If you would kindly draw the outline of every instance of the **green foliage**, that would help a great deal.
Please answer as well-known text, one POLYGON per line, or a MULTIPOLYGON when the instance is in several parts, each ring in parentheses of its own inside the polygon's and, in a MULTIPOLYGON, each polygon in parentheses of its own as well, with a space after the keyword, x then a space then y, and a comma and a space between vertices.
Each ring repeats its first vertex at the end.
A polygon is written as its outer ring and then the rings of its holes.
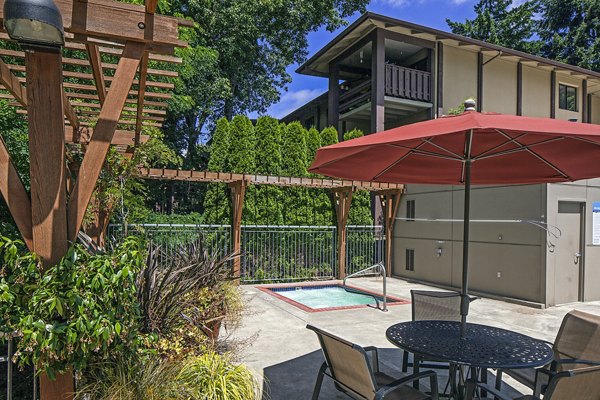
POLYGON ((308 130, 306 143, 307 147, 307 155, 308 167, 314 161, 317 150, 321 147, 321 137, 319 131, 313 127, 308 130))
POLYGON ((177 376, 177 381, 189 391, 189 399, 198 400, 253 400, 260 398, 260 386, 256 379, 248 369, 242 365, 236 365, 231 361, 231 357, 226 354, 222 355, 213 352, 209 352, 199 357, 192 358, 187 361, 177 376))
POLYGON ((538 33, 543 42, 541 52, 542 56, 596 71, 600 71, 600 42, 598 35, 600 28, 600 0, 541 0, 541 14, 538 33))
POLYGON ((292 122, 286 126, 283 136, 282 146, 281 150, 282 154, 282 174, 288 176, 302 177, 306 175, 307 171, 307 145, 306 143, 307 133, 303 126, 298 122, 292 122))
POLYGON ((446 20, 453 33, 508 47, 509 48, 534 53, 539 50, 539 42, 534 40, 536 24, 534 17, 538 11, 539 5, 537 0, 526 1, 518 5, 513 5, 513 0, 480 0, 474 7, 476 15, 474 19, 461 22, 454 22, 448 19, 446 20))
POLYGON ((108 362, 91 364, 82 375, 82 381, 78 385, 76 400, 83 400, 91 399, 96 400, 182 400, 186 399, 185 394, 176 378, 180 368, 179 363, 171 361, 166 361, 153 357, 145 357, 125 356, 121 354, 115 354, 115 359, 108 362))
MULTIPOLYGON (((231 216, 231 210, 229 192, 225 184, 217 183, 209 183, 204 202, 204 222, 210 224, 225 224, 229 223, 231 216)), ((208 164, 208 170, 215 172, 225 172, 229 171, 229 165, 228 158, 231 139, 231 129, 229 121, 225 118, 222 118, 217 121, 210 148, 210 158, 208 164)))
POLYGON ((249 173, 255 170, 256 166, 255 157, 256 141, 253 124, 247 116, 238 115, 233 118, 230 125, 230 135, 229 156, 227 160, 228 170, 235 173, 249 173))
POLYGON ((199 357, 191 357, 184 361, 174 360, 162 360, 154 357, 132 358, 119 357, 115 362, 92 365, 84 376, 84 382, 79 389, 75 399, 80 400, 86 399, 101 400, 257 400, 259 396, 259 385, 256 379, 246 367, 233 363, 229 354, 221 355, 211 351, 199 357))
POLYGON ((327 146, 333 144, 338 143, 338 134, 337 130, 333 127, 326 127, 328 128, 324 128, 321 132, 321 146, 327 146))
POLYGON ((1 284, 2 294, 1 313, 4 317, 4 329, 21 331, 23 335, 18 345, 15 357, 21 364, 34 365, 46 372, 50 378, 69 368, 84 369, 91 358, 102 360, 110 358, 111 354, 135 352, 137 347, 140 312, 136 296, 135 280, 143 262, 143 249, 139 241, 132 238, 128 239, 112 254, 91 255, 79 246, 72 247, 60 263, 42 273, 36 255, 20 254, 15 242, 2 238, 0 249, 3 264, 1 284))
MULTIPOLYGON (((359 190, 354 193, 348 219, 348 225, 373 225, 373 220, 371 210, 371 197, 369 191, 359 190)), ((344 140, 350 140, 364 136, 363 132, 357 129, 344 133, 344 140)))
MULTIPOLYGON (((257 142, 256 151, 256 167, 254 172, 258 174, 273 175, 280 175, 282 164, 282 155, 281 148, 282 134, 278 120, 274 118, 266 116, 262 116, 257 121, 255 129, 255 133, 257 142)), ((254 187, 255 205, 255 220, 251 222, 258 224, 283 224, 283 205, 280 200, 285 194, 285 190, 274 186, 265 185, 254 187)))

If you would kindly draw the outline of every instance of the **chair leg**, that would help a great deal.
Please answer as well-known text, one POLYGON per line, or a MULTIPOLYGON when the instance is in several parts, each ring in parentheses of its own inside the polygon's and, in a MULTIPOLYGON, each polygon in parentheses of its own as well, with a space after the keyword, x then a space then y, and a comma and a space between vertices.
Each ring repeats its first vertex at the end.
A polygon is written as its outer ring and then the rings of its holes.
POLYGON ((495 387, 497 390, 501 390, 502 382, 502 371, 501 369, 497 369, 496 372, 496 380, 495 387))
MULTIPOLYGON (((421 359, 415 355, 413 355, 413 373, 418 375, 420 366, 421 359)), ((419 381, 417 380, 416 379, 413 383, 413 387, 418 390, 419 388, 419 381)))
POLYGON ((324 377, 324 374, 327 368, 327 365, 325 361, 321 366, 318 374, 314 389, 313 391, 312 400, 318 400, 319 395, 324 377))
POLYGON ((408 369, 408 363, 409 353, 405 350, 403 350, 403 355, 402 372, 405 373, 406 373, 408 369))

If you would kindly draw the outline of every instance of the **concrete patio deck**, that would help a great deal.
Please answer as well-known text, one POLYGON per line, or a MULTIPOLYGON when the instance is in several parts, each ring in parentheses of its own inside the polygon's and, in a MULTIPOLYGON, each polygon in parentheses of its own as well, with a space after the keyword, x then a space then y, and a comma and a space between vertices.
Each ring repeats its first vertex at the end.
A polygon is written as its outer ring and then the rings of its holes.
MULTIPOLYGON (((374 345, 382 349, 380 356, 383 371, 393 376, 400 376, 402 353, 385 338, 385 331, 391 324, 411 320, 411 304, 390 306, 387 313, 369 308, 309 313, 259 290, 254 286, 243 286, 242 291, 247 302, 248 312, 238 330, 233 333, 232 338, 239 339, 254 338, 238 355, 241 361, 263 378, 263 399, 284 400, 310 400, 318 371, 323 359, 316 335, 305 328, 306 324, 311 324, 363 346, 374 345)), ((482 298, 472 303, 468 321, 513 330, 544 340, 553 341, 565 314, 571 310, 576 309, 600 315, 600 302, 578 303, 545 309, 537 309, 496 300, 482 298)), ((410 300, 410 289, 428 289, 427 286, 410 283, 403 280, 390 278, 388 282, 388 294, 410 300)), ((381 278, 352 279, 352 285, 380 293, 382 289, 381 278)), ((349 398, 336 391, 330 379, 326 378, 319 399, 346 399, 349 398)), ((516 395, 520 392, 528 394, 527 389, 509 379, 507 392, 516 395)))

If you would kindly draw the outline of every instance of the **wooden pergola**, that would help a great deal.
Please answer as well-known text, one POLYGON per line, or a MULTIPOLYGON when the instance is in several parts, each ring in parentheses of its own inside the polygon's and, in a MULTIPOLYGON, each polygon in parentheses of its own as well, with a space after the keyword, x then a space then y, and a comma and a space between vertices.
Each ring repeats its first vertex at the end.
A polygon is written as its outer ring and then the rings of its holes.
MULTIPOLYGON (((187 46, 179 37, 179 27, 192 22, 156 14, 157 0, 146 0, 145 7, 107 0, 54 0, 62 14, 66 43, 62 52, 38 49, 16 50, 17 46, 3 46, 11 49, 0 49, 0 98, 7 99, 28 119, 30 162, 31 192, 27 193, 12 162, 4 142, 0 140, 0 190, 28 248, 41 256, 46 267, 57 263, 67 251, 68 243, 75 240, 110 146, 115 145, 122 151, 129 152, 139 143, 147 139, 142 133, 145 126, 160 127, 166 113, 167 101, 174 86, 168 79, 178 75, 166 65, 182 63, 174 54, 175 48, 187 46), (79 146, 84 155, 80 165, 67 164, 65 147, 67 143, 79 146)), ((40 381, 42 400, 71 399, 74 392, 72 374, 63 374, 53 381, 42 375, 40 381)), ((10 41, 8 34, 0 28, 0 41, 10 41)), ((4 0, 0 0, 0 20, 4 21, 4 0)))
MULTIPOLYGON (((258 185, 270 185, 284 187, 301 187, 326 189, 331 190, 335 207, 338 237, 337 243, 338 261, 338 277, 342 280, 346 275, 346 227, 354 191, 359 189, 373 192, 380 198, 383 209, 386 242, 385 259, 387 274, 391 276, 392 258, 392 242, 394 223, 404 186, 400 184, 344 180, 337 180, 309 177, 289 177, 204 171, 140 168, 139 176, 147 179, 170 180, 194 182, 225 183, 230 187, 232 199, 232 246, 235 253, 241 253, 241 228, 242 216, 246 187, 251 184, 258 185)), ((234 273, 239 277, 241 264, 240 259, 236 258, 234 262, 234 273)))

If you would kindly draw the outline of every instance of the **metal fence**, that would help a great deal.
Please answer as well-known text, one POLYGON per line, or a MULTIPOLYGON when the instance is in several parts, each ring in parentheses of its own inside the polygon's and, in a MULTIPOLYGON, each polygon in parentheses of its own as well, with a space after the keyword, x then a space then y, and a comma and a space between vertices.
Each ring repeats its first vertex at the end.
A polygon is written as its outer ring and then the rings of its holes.
POLYGON ((383 261, 385 253, 385 231, 382 226, 347 226, 346 231, 347 238, 346 253, 346 273, 351 274, 383 261))
MULTIPOLYGON (((256 226, 246 225, 241 228, 242 249, 241 272, 243 282, 251 283, 275 281, 288 281, 333 278, 337 268, 337 228, 333 226, 272 226, 268 225, 256 226)), ((107 234, 107 240, 115 244, 127 235, 142 235, 165 247, 167 255, 179 246, 192 242, 201 236, 205 238, 208 248, 220 255, 225 255, 230 251, 231 235, 231 227, 227 225, 157 224, 136 224, 125 227, 121 225, 110 225, 107 234)), ((353 273, 383 260, 385 241, 383 226, 348 226, 346 255, 347 273, 353 273)))

